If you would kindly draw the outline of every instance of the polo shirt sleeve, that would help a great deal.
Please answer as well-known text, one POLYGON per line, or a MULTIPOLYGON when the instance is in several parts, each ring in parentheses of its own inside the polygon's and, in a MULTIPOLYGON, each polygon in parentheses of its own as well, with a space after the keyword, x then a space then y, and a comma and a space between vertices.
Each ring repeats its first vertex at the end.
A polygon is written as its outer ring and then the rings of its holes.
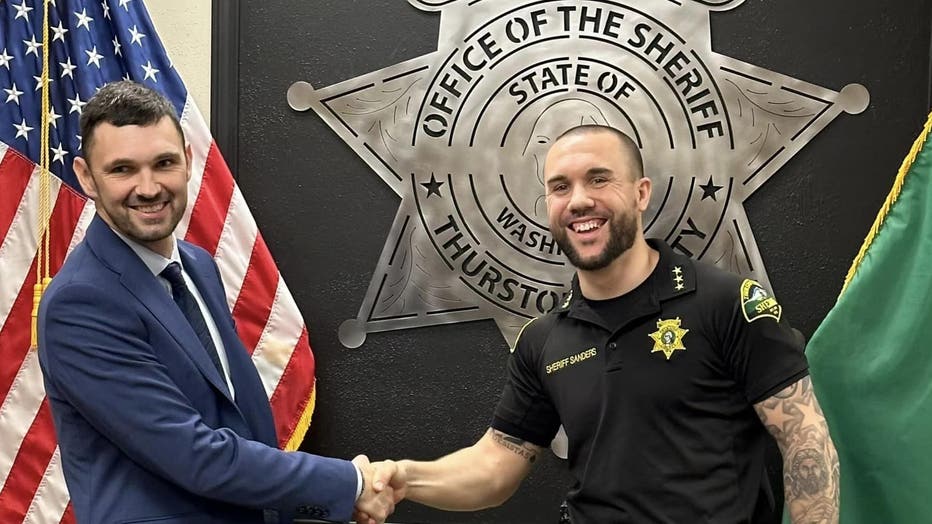
POLYGON ((549 395, 542 385, 540 377, 540 357, 544 339, 539 326, 534 326, 538 321, 526 327, 519 336, 508 363, 506 383, 500 400, 494 412, 491 427, 506 434, 522 439, 542 447, 548 447, 560 425, 559 417, 549 395))
POLYGON ((755 281, 735 279, 729 284, 731 288, 723 298, 728 304, 724 309, 730 313, 726 321, 727 327, 723 342, 724 356, 736 381, 742 388, 749 403, 756 404, 808 375, 808 363, 804 353, 805 337, 791 327, 784 317, 782 307, 770 291, 755 281))

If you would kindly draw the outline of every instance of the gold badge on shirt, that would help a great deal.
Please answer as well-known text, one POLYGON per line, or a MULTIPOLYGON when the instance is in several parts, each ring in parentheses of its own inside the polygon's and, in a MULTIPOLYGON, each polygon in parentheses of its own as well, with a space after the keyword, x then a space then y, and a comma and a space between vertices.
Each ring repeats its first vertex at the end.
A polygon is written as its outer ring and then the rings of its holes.
POLYGON ((651 352, 662 352, 669 361, 675 350, 687 350, 683 343, 683 338, 690 330, 681 328, 681 320, 678 318, 665 320, 661 319, 656 322, 658 330, 648 335, 654 340, 654 346, 651 352))

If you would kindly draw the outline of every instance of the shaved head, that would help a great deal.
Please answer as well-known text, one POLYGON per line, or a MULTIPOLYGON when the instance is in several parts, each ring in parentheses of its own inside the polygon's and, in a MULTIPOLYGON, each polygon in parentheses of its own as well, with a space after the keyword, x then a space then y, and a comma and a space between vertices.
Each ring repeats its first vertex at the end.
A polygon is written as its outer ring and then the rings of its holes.
POLYGON ((600 133, 605 133, 613 136, 617 139, 618 145, 624 157, 630 161, 632 169, 631 176, 635 180, 644 176, 644 168, 642 156, 638 145, 625 133, 611 126, 595 124, 587 124, 573 127, 565 131, 554 140, 553 145, 565 138, 576 137, 600 133))

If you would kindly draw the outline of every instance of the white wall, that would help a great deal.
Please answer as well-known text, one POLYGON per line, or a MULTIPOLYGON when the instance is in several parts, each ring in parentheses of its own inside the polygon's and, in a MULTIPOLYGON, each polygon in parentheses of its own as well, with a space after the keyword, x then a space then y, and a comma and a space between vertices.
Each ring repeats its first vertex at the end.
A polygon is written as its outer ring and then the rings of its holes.
POLYGON ((195 102, 209 124, 210 117, 211 21, 211 0, 144 0, 153 22, 173 64, 178 71, 195 102))

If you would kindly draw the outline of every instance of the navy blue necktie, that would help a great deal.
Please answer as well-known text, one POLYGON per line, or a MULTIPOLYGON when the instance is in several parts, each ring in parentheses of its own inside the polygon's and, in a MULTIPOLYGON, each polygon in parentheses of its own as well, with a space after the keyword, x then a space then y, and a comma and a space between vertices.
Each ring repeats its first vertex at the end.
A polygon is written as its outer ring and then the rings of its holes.
POLYGON ((201 343, 222 377, 225 376, 219 356, 200 308, 187 286, 182 275, 181 265, 177 262, 172 262, 159 274, 171 284, 172 294, 174 300, 185 316, 197 335, 201 343))

